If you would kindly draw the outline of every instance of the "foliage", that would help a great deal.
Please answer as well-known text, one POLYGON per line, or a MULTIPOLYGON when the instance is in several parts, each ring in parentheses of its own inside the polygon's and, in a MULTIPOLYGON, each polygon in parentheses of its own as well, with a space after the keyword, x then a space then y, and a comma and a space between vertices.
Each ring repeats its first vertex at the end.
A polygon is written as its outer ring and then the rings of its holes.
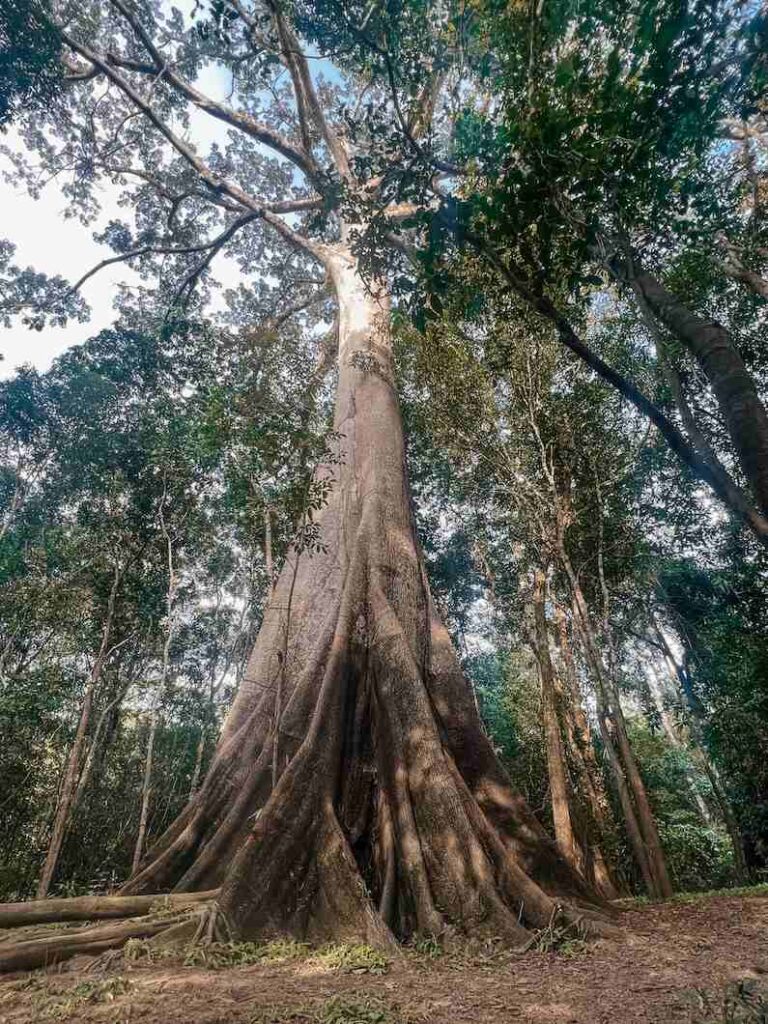
POLYGON ((251 1018, 251 1024, 287 1024, 292 1021, 301 1024, 407 1024, 407 1020, 394 1009, 378 999, 366 996, 335 996, 318 1006, 310 1008, 297 1008, 292 1010, 276 1007, 260 1011, 251 1018))
MULTIPOLYGON (((725 324, 759 392, 768 386, 765 301, 758 287, 768 268, 765 13, 723 0, 561 0, 539 4, 312 1, 291 4, 289 22, 318 59, 312 76, 333 132, 307 128, 302 100, 292 99, 268 11, 252 25, 226 4, 195 5, 192 16, 152 0, 138 6, 139 32, 116 4, 82 3, 58 25, 59 6, 11 0, 0 14, 0 126, 14 122, 11 180, 38 196, 46 178, 61 179, 69 209, 143 284, 119 295, 117 324, 60 358, 46 374, 25 366, 0 387, 0 631, 0 788, 6 828, 0 838, 0 894, 26 897, 39 869, 62 772, 106 625, 110 651, 97 685, 75 806, 61 857, 60 892, 104 888, 126 873, 137 823, 151 709, 159 708, 149 834, 159 835, 194 790, 244 666, 274 574, 290 545, 318 550, 317 518, 331 484, 314 469, 343 460, 344 437, 327 429, 332 382, 323 371, 335 334, 329 280, 319 277, 312 247, 348 239, 367 279, 386 280, 395 297, 398 387, 407 429, 415 518, 437 604, 463 655, 488 732, 517 785, 546 826, 551 825, 538 677, 530 649, 531 574, 546 572, 552 645, 562 683, 567 671, 554 629, 556 612, 566 617, 583 711, 595 730, 599 696, 572 610, 573 584, 557 551, 565 546, 589 608, 602 658, 635 724, 632 736, 676 883, 686 889, 727 883, 730 869, 721 809, 699 766, 703 755, 718 769, 756 872, 768 863, 765 555, 710 498, 638 412, 563 349, 563 322, 540 312, 558 309, 594 353, 638 387, 691 440, 691 417, 714 461, 746 487, 713 388, 677 337, 649 318, 616 262, 647 266, 692 311, 725 324), (222 253, 242 271, 242 285, 221 296, 211 264, 222 253), (227 105, 201 103, 194 90, 210 77, 227 81, 227 105), (341 171, 329 140, 335 131, 350 144, 352 174, 341 171), (213 139, 199 133, 201 105, 228 127, 213 139), (120 215, 106 221, 100 207, 107 188, 119 198, 120 215), (172 610, 168 601, 168 547, 179 575, 172 610), (159 685, 165 640, 171 665, 165 685, 159 685), (665 713, 679 747, 658 732, 665 713), (287 201, 289 220, 267 219, 287 201)), ((0 321, 38 329, 87 316, 79 284, 16 265, 12 242, 0 242, 0 321)), ((386 965, 364 947, 338 947, 324 954, 337 969, 379 971, 386 965)), ((265 948, 208 947, 209 964, 270 957, 265 948)), ((333 1019, 388 1019, 389 1009, 329 1008, 333 1019)), ((630 883, 636 874, 625 853, 617 866, 630 883)))
POLYGON ((7 0, 0 11, 0 130, 4 129, 10 119, 23 108, 38 109, 55 95, 60 86, 62 75, 59 62, 60 35, 51 19, 48 4, 43 0, 7 0))
POLYGON ((704 796, 712 802, 707 780, 698 778, 686 751, 672 747, 661 735, 650 732, 647 727, 638 723, 632 732, 633 745, 651 794, 662 840, 676 891, 705 890, 724 887, 733 881, 733 852, 721 824, 703 822, 690 795, 692 769, 704 796))
POLYGON ((263 545, 265 500, 271 509, 272 557, 280 560, 308 500, 319 501, 310 485, 313 466, 325 450, 324 425, 307 402, 301 377, 308 357, 296 346, 296 375, 274 376, 266 343, 261 374, 239 356, 238 345, 259 352, 259 341, 194 325, 172 336, 121 326, 62 356, 46 375, 25 368, 3 383, 3 451, 1 475, 6 504, 0 563, 0 617, 5 638, 0 686, 0 774, 4 780, 6 830, 2 840, 0 883, 7 897, 28 892, 38 866, 62 762, 76 726, 82 691, 99 638, 116 566, 122 574, 110 644, 118 644, 96 692, 82 787, 62 855, 61 873, 69 892, 107 887, 126 873, 138 811, 149 705, 160 700, 161 722, 155 745, 155 774, 166 783, 154 790, 149 827, 159 832, 187 799, 198 756, 208 757, 218 720, 228 702, 258 621, 267 579, 263 545), (166 624, 167 556, 159 509, 172 536, 178 583, 169 684, 156 695, 166 624), (228 403, 222 404, 223 383, 229 382, 228 403))

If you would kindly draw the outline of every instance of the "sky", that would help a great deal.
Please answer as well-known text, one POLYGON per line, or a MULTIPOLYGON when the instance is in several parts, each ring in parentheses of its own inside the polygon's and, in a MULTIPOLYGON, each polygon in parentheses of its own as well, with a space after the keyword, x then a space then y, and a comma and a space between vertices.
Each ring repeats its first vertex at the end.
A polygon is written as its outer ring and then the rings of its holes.
MULTIPOLYGON (((114 254, 111 249, 94 241, 93 237, 108 220, 126 214, 118 205, 116 189, 106 182, 101 186, 102 214, 97 222, 87 227, 65 216, 68 203, 55 179, 45 187, 39 200, 32 199, 23 188, 9 184, 4 178, 4 172, 10 169, 9 161, 0 152, 0 236, 16 244, 14 264, 51 275, 58 274, 73 282, 101 260, 114 254)), ((0 378, 10 377, 21 364, 30 364, 42 371, 49 368, 53 359, 67 348, 84 342, 115 321, 113 302, 119 284, 138 284, 140 279, 126 264, 118 264, 99 272, 84 285, 81 294, 91 308, 91 317, 86 323, 73 322, 62 328, 47 327, 40 333, 17 323, 10 328, 0 327, 0 378)), ((188 138, 203 156, 214 142, 224 145, 227 139, 227 127, 201 111, 191 109, 188 138)), ((231 72, 208 65, 194 83, 206 94, 218 100, 230 100, 231 72)), ((212 268, 213 276, 222 286, 213 306, 221 306, 223 289, 237 287, 239 271, 234 262, 218 255, 212 268)), ((327 60, 315 60, 311 65, 313 76, 335 81, 338 73, 327 60)), ((195 0, 164 0, 168 9, 177 8, 189 19, 195 7, 195 0)), ((25 149, 12 129, 2 139, 4 144, 18 152, 25 149)), ((30 153, 30 161, 38 159, 30 153)))
MULTIPOLYGON (((22 189, 2 181, 0 185, 0 207, 3 211, 2 234, 17 246, 14 261, 19 266, 28 266, 51 275, 58 274, 72 281, 112 252, 92 239, 94 227, 85 227, 76 220, 66 219, 67 199, 56 184, 48 184, 39 200, 34 200, 22 189)), ((9 328, 0 329, 0 350, 4 359, 0 365, 0 376, 9 377, 20 364, 30 363, 41 370, 47 369, 55 357, 70 346, 81 343, 111 323, 114 317, 112 302, 118 282, 130 283, 139 279, 126 266, 117 265, 101 272, 84 285, 82 295, 91 307, 92 315, 88 323, 72 322, 64 328, 47 327, 41 332, 29 329, 18 322, 9 328)), ((114 197, 104 194, 106 215, 117 213, 114 197)))
MULTIPOLYGON (((93 235, 109 220, 125 214, 119 208, 116 189, 106 182, 101 186, 102 215, 96 223, 86 227, 77 220, 66 217, 68 201, 55 179, 45 187, 39 200, 30 197, 23 186, 15 186, 5 181, 4 172, 10 171, 10 161, 0 153, 0 236, 16 244, 14 264, 51 275, 58 274, 73 282, 99 261, 114 254, 111 249, 94 241, 93 235)), ((85 323, 73 322, 62 328, 47 327, 41 332, 29 329, 18 322, 9 328, 0 327, 0 378, 10 377, 18 366, 28 363, 43 371, 49 368, 53 359, 67 348, 84 342, 115 321, 113 302, 119 283, 136 284, 141 280, 123 263, 99 272, 84 285, 81 294, 91 308, 91 319, 85 323)), ((192 111, 189 138, 203 154, 213 141, 226 142, 226 128, 201 111, 192 111)), ((223 71, 207 67, 197 81, 198 87, 215 98, 224 99, 228 92, 229 78, 223 71)), ((235 286, 237 268, 220 256, 214 268, 216 277, 225 288, 235 286)), ((25 152, 17 133, 11 130, 1 140, 7 147, 17 152, 25 152)), ((179 5, 192 7, 190 1, 179 5)), ((38 160, 30 153, 30 162, 38 160)))

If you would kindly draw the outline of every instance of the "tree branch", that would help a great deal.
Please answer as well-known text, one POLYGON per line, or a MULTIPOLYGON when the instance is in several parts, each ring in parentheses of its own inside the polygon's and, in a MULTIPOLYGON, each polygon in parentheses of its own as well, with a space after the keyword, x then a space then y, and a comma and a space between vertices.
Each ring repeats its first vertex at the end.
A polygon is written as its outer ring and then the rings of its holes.
POLYGON ((108 63, 104 57, 62 31, 62 39, 74 50, 101 70, 148 119, 173 147, 192 167, 215 194, 222 193, 263 219, 277 230, 286 241, 312 255, 322 263, 327 258, 327 247, 306 238, 286 224, 277 214, 318 208, 323 202, 319 197, 311 197, 269 204, 265 204, 244 192, 240 187, 217 176, 197 154, 193 148, 176 135, 154 109, 117 70, 108 63))
POLYGON ((547 296, 536 294, 530 290, 523 276, 507 265, 482 238, 466 231, 464 237, 483 255, 518 296, 555 326, 561 342, 575 354, 599 376, 623 395, 636 409, 653 422, 671 449, 698 479, 708 484, 717 496, 749 526, 761 544, 768 546, 768 520, 728 486, 728 480, 702 458, 668 417, 630 381, 603 360, 579 338, 569 321, 554 305, 547 296))
MULTIPOLYGON (((149 69, 149 73, 158 75, 199 108, 213 117, 241 130, 289 160, 302 170, 310 180, 316 181, 320 174, 310 152, 295 146, 284 136, 249 115, 215 101, 201 92, 169 66, 167 61, 137 17, 122 0, 109 0, 124 17, 155 63, 149 69)), ((139 65, 133 65, 132 70, 148 73, 139 65)))
POLYGON ((350 180, 352 176, 347 153, 343 143, 331 126, 322 109, 309 69, 308 63, 295 34, 283 15, 278 2, 274 0, 267 0, 267 4, 272 12, 285 59, 292 79, 302 131, 308 135, 309 129, 308 121, 310 117, 327 144, 330 153, 338 173, 346 180, 350 180))

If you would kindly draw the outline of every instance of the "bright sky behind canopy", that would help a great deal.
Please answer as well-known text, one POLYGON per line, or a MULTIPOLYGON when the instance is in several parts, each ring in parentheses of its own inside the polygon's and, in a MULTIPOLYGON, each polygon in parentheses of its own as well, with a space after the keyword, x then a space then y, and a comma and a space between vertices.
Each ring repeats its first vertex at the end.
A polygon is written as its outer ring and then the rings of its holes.
MULTIPOLYGON (((39 200, 31 199, 23 186, 10 185, 2 175, 11 169, 8 159, 0 153, 0 236, 16 245, 14 264, 52 275, 58 274, 72 283, 101 260, 115 254, 108 246, 96 242, 93 237, 109 220, 126 214, 117 204, 119 189, 105 181, 101 187, 102 213, 96 224, 84 226, 76 219, 66 219, 68 200, 55 179, 46 185, 39 200)), ((47 327, 41 332, 27 328, 17 320, 11 328, 0 328, 0 378, 11 376, 18 366, 27 363, 46 371, 54 358, 70 346, 82 343, 113 323, 116 315, 112 305, 120 284, 137 285, 141 280, 125 263, 101 270, 83 286, 81 293, 91 308, 91 319, 83 323, 72 321, 65 328, 47 327)), ((227 128, 200 110, 191 109, 189 138, 203 154, 214 141, 226 144, 227 128)), ((196 80, 199 89, 218 99, 227 99, 231 80, 227 71, 210 67, 196 80)), ((213 269, 215 278, 227 288, 237 285, 237 266, 219 255, 213 269)), ((18 153, 26 150, 12 129, 0 141, 4 145, 18 153)), ((184 0, 176 5, 188 16, 193 6, 192 0, 184 0)), ((30 153, 30 161, 38 159, 30 153)))

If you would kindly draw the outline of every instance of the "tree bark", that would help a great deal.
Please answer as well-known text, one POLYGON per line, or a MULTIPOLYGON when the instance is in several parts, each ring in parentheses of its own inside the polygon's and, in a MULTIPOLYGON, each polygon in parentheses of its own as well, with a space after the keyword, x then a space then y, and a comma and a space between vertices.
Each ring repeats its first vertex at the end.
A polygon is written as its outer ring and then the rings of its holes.
POLYGON ((645 302, 657 319, 671 332, 693 357, 701 368, 711 386, 738 457, 739 463, 762 513, 768 515, 768 415, 753 380, 729 332, 718 322, 706 319, 693 312, 652 274, 644 269, 633 259, 631 264, 615 255, 607 263, 616 279, 627 281, 640 301, 645 302))
POLYGON ((275 576, 274 569, 272 537, 272 514, 270 506, 266 506, 264 510, 264 548, 265 568, 267 573, 268 583, 268 592, 270 597, 274 589, 275 576))
POLYGON ((137 871, 143 855, 152 791, 152 777, 155 741, 159 720, 159 705, 165 693, 168 678, 171 646, 174 634, 175 602, 178 583, 174 559, 173 541, 165 517, 165 506, 168 500, 167 479, 167 471, 163 471, 163 490, 160 503, 159 516, 162 534, 166 549, 167 577, 165 636, 162 653, 161 674, 150 717, 143 781, 139 825, 132 863, 132 872, 137 871))
MULTIPOLYGON (((688 745, 678 733, 677 729, 665 705, 663 690, 652 665, 647 665, 647 674, 650 693, 659 716, 664 734, 671 746, 689 756, 693 752, 689 750, 688 745)), ((703 797, 696 787, 696 778, 689 761, 685 771, 689 790, 704 825, 712 827, 712 815, 703 797)))
POLYGON ((115 562, 112 586, 108 600, 99 649, 86 685, 75 737, 68 756, 62 784, 57 803, 52 831, 37 890, 38 900, 46 897, 55 873, 64 837, 68 826, 75 797, 85 743, 93 706, 94 694, 110 652, 110 642, 117 595, 122 575, 120 564, 115 562))
POLYGON ((156 906, 180 907, 215 899, 219 892, 215 890, 209 892, 170 895, 154 894, 133 897, 119 896, 89 896, 70 898, 49 899, 8 904, 0 904, 0 929, 21 928, 55 922, 89 921, 132 917, 148 913, 156 906))
POLYGON ((152 777, 155 741, 158 722, 158 710, 156 706, 152 711, 150 717, 142 786, 142 795, 140 811, 139 824, 132 862, 132 871, 137 871, 143 854, 148 822, 149 808, 152 791, 152 777))
POLYGON ((222 886, 219 905, 235 935, 246 940, 287 934, 311 940, 352 939, 384 944, 419 933, 459 932, 521 940, 530 928, 545 927, 560 904, 568 920, 581 914, 588 927, 601 930, 600 899, 567 863, 508 781, 482 728, 470 690, 430 596, 412 516, 402 427, 394 384, 388 297, 380 281, 366 288, 349 248, 342 242, 327 261, 339 304, 339 379, 334 427, 338 455, 315 476, 327 490, 327 501, 317 519, 318 543, 293 547, 279 576, 257 642, 202 787, 123 889, 127 894, 172 887, 178 892, 222 886), (279 735, 279 771, 273 781, 275 737, 279 735))
POLYGON ((545 604, 546 600, 546 574, 538 568, 534 574, 532 598, 534 625, 534 652, 538 663, 542 692, 542 713, 550 788, 553 820, 556 842, 566 860, 581 874, 583 866, 571 819, 568 781, 556 700, 554 673, 550 653, 545 604))
POLYGON ((171 920, 138 919, 67 932, 60 932, 47 937, 26 940, 16 943, 8 942, 0 944, 0 972, 9 972, 47 967, 79 955, 92 956, 110 949, 122 947, 129 939, 151 937, 167 930, 171 920))
POLYGON ((583 705, 583 700, 574 658, 568 634, 566 615, 559 605, 555 603, 555 615, 558 643, 566 685, 564 697, 565 715, 565 734, 568 742, 569 752, 579 780, 579 791, 585 806, 590 823, 588 839, 592 874, 596 888, 608 899, 617 899, 618 889, 603 849, 606 838, 614 829, 604 785, 603 775, 595 754, 590 727, 583 705))
POLYGON ((673 894, 655 821, 626 730, 626 726, 620 702, 612 681, 608 677, 601 659, 585 598, 566 550, 561 546, 561 559, 569 581, 574 603, 574 610, 584 644, 585 653, 597 687, 601 733, 614 774, 629 835, 642 873, 648 885, 644 863, 647 859, 652 879, 650 890, 652 895, 666 898, 673 894), (631 797, 629 804, 623 794, 625 785, 631 797), (638 829, 643 843, 637 844, 638 829), (630 815, 629 808, 634 801, 634 812, 630 815), (623 771, 617 771, 620 763, 623 771), (644 845, 644 854, 639 848, 644 845))
POLYGON ((681 695, 688 708, 693 754, 709 779, 718 808, 729 835, 734 857, 734 870, 738 880, 744 882, 750 880, 744 850, 742 833, 727 794, 723 786, 718 772, 707 751, 706 742, 706 711, 693 688, 690 679, 684 669, 678 662, 664 632, 654 616, 651 618, 654 628, 665 655, 665 659, 672 684, 681 695))

